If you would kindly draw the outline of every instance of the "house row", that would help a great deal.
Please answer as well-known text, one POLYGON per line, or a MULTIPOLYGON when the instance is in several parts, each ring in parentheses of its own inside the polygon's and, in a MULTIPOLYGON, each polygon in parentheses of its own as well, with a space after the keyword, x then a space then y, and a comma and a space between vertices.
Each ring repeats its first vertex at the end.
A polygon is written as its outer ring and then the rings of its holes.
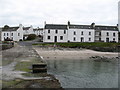
POLYGON ((38 28, 34 29, 33 28, 32 26, 28 27, 23 27, 21 23, 19 26, 13 27, 5 26, 2 28, 1 29, 1 37, 0 37, 2 42, 3 41, 10 39, 9 40, 17 41, 21 41, 27 39, 28 35, 31 34, 35 34, 37 36, 43 36, 43 32, 42 34, 43 30, 42 28, 38 28))
POLYGON ((32 26, 28 27, 24 27, 21 23, 19 26, 15 27, 4 26, 3 28, 0 28, 1 34, 0 39, 1 37, 1 41, 6 41, 4 40, 9 39, 15 41, 19 41, 26 40, 29 34, 34 34, 38 36, 42 36, 42 41, 45 42, 118 42, 118 35, 119 31, 118 29, 118 25, 116 26, 109 26, 95 25, 95 23, 93 23, 90 25, 81 25, 71 24, 68 20, 68 24, 65 25, 61 24, 45 24, 44 28, 33 28, 32 26))
POLYGON ((81 25, 71 24, 69 21, 67 25, 57 24, 45 24, 44 30, 43 41, 44 42, 118 42, 118 35, 119 29, 118 31, 118 26, 109 26, 95 25, 95 23, 93 23, 90 25, 81 25))

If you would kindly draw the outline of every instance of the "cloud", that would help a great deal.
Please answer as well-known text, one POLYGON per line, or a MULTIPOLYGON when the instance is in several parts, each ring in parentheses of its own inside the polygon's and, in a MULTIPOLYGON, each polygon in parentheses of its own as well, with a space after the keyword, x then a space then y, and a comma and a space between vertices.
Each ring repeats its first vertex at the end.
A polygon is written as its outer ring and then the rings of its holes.
POLYGON ((20 23, 27 25, 40 26, 42 27, 45 20, 48 23, 61 23, 66 24, 69 19, 72 22, 70 23, 86 24, 90 24, 93 22, 95 22, 97 24, 103 24, 116 25, 118 22, 118 6, 118 1, 120 0, 51 0, 53 1, 47 0, 1 0, 0 7, 0 12, 1 10, 0 17, 0 26, 2 26, 6 24, 11 25, 17 25, 20 23))

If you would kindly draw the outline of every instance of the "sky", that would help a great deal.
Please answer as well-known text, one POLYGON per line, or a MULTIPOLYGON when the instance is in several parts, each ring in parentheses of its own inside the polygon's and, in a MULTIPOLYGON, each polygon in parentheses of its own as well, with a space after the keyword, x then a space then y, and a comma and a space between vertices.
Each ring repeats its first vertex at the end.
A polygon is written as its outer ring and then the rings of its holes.
POLYGON ((34 27, 43 27, 44 25, 45 20, 47 24, 67 24, 68 20, 69 22, 70 20, 71 24, 82 24, 89 25, 94 22, 95 23, 98 25, 116 25, 118 22, 118 1, 120 0, 0 0, 0 25, 1 27, 5 25, 14 26, 18 26, 19 24, 23 24, 24 26, 28 26, 32 25, 34 27))

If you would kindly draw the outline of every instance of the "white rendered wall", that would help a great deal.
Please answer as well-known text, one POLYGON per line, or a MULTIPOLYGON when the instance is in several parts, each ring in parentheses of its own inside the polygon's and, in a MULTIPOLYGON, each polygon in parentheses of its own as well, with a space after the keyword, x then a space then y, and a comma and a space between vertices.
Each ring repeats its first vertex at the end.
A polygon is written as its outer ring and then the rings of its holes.
POLYGON ((94 37, 95 33, 94 35, 95 31, 94 29, 69 29, 68 32, 68 40, 71 42, 81 42, 81 37, 85 38, 84 39, 83 43, 84 42, 94 42, 94 37), (73 37, 74 38, 75 36, 76 40, 74 41, 73 37), (76 35, 74 35, 74 30, 76 33, 76 35), (81 33, 83 30, 83 35, 81 35, 81 33), (91 32, 91 35, 89 35, 89 32, 91 32), (91 38, 91 41, 89 41, 89 38, 91 38))
POLYGON ((115 38, 115 41, 118 42, 118 31, 108 31, 102 30, 101 33, 101 40, 105 42, 106 42, 106 38, 109 38, 109 41, 113 41, 113 38, 115 38), (107 31, 109 34, 109 36, 107 36, 107 31), (115 33, 115 36, 113 36, 113 33, 115 33))
POLYGON ((68 32, 67 31, 69 30, 66 30, 66 34, 64 34, 64 30, 58 30, 58 31, 57 35, 55 32, 56 30, 55 29, 51 29, 50 32, 51 33, 48 33, 48 29, 46 29, 45 31, 44 29, 43 42, 54 42, 55 36, 57 36, 57 42, 68 42, 68 40, 67 36, 68 32), (63 36, 63 40, 60 40, 60 36, 63 36), (48 36, 50 36, 50 39, 48 39, 48 36))
POLYGON ((18 29, 19 30, 13 31, 2 31, 2 33, 1 38, 3 42, 5 37, 5 40, 7 37, 11 39, 13 38, 13 41, 19 41, 20 39, 23 40, 23 29, 21 25, 18 29), (18 33, 20 33, 20 36, 18 36, 18 33), (13 37, 12 35, 13 32, 13 37), (5 32, 5 36, 4 35, 5 32), (8 32, 8 36, 7 34, 8 32))

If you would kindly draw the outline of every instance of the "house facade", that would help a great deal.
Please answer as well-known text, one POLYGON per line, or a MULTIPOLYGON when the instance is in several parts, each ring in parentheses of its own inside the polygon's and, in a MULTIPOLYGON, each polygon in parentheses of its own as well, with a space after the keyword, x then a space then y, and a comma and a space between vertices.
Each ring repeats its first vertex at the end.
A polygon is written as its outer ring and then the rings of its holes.
POLYGON ((1 37, 1 41, 5 41, 7 38, 7 40, 10 39, 8 40, 18 41, 23 40, 23 27, 21 23, 18 27, 10 27, 4 28, 6 27, 2 28, 1 37))
POLYGON ((118 42, 118 33, 119 31, 117 26, 97 26, 96 24, 95 29, 95 41, 99 41, 97 42, 101 41, 104 42, 113 42, 111 41, 115 42, 118 42))
POLYGON ((68 29, 67 25, 58 25, 50 24, 46 24, 44 30, 43 38, 43 42, 67 42, 68 40, 68 29))
POLYGON ((33 29, 33 31, 36 36, 43 36, 43 28, 37 28, 33 29))
POLYGON ((93 23, 90 25, 78 25, 70 24, 70 23, 69 21, 67 25, 51 24, 45 24, 44 30, 43 41, 44 42, 118 42, 118 27, 116 26, 105 26, 95 25, 95 23, 93 23))
POLYGON ((23 27, 23 33, 24 37, 23 38, 24 40, 27 39, 28 35, 30 34, 34 34, 33 28, 32 25, 29 27, 23 27))
POLYGON ((0 36, 0 40, 3 41, 8 40, 19 41, 26 40, 28 36, 28 35, 33 34, 37 35, 35 36, 40 36, 38 35, 42 36, 42 38, 39 39, 43 39, 43 32, 43 28, 32 29, 34 28, 32 26, 28 27, 23 27, 21 23, 19 26, 15 27, 11 27, 7 26, 7 27, 0 28, 1 33, 0 36))

